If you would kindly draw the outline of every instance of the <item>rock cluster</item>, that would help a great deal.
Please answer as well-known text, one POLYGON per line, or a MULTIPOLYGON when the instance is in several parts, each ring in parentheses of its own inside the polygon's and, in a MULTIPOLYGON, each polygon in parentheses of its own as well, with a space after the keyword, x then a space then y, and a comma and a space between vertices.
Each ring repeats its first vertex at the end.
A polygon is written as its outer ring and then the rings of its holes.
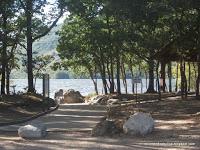
POLYGON ((141 112, 138 112, 130 116, 130 118, 126 120, 111 120, 113 121, 108 120, 104 120, 99 123, 93 128, 92 133, 93 136, 97 136, 112 135, 119 133, 124 133, 129 135, 138 136, 144 136, 151 133, 153 131, 154 127, 154 121, 150 114, 141 112))

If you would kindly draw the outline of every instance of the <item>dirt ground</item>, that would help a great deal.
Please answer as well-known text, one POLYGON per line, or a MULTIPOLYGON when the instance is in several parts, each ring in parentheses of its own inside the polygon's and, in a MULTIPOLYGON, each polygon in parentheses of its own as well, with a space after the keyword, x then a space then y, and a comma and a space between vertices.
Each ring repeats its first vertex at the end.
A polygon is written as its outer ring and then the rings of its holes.
POLYGON ((65 149, 84 150, 124 150, 135 149, 148 150, 155 149, 159 150, 166 149, 172 149, 170 150, 180 149, 184 150, 193 149, 200 150, 200 100, 196 100, 190 97, 188 100, 182 100, 178 97, 169 97, 160 102, 144 103, 140 104, 121 107, 121 117, 119 112, 117 116, 113 114, 113 119, 120 118, 125 118, 127 114, 131 114, 135 111, 141 111, 150 112, 155 120, 155 129, 152 134, 144 137, 140 137, 128 136, 123 134, 117 135, 110 137, 91 137, 89 132, 49 132, 46 138, 38 140, 27 140, 19 138, 16 132, 0 132, 0 150, 61 150, 65 149))
POLYGON ((26 119, 43 112, 46 110, 45 105, 43 101, 43 97, 41 95, 35 94, 23 94, 19 95, 11 95, 7 96, 7 95, 1 97, 0 100, 0 126, 8 123, 26 119))

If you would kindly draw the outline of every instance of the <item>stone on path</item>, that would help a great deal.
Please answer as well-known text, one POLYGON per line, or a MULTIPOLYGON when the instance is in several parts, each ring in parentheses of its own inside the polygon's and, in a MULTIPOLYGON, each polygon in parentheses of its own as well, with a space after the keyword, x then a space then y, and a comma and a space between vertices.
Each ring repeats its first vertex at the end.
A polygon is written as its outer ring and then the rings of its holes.
POLYGON ((92 136, 100 136, 109 135, 113 135, 119 133, 119 128, 118 130, 114 122, 114 121, 109 120, 105 120, 99 123, 93 128, 92 132, 92 136))
POLYGON ((138 112, 131 116, 130 117, 124 124, 123 126, 123 130, 126 134, 135 135, 144 135, 148 134, 152 132, 154 128, 154 121, 150 114, 141 112, 138 112))
POLYGON ((40 123, 32 123, 34 124, 30 124, 20 127, 18 130, 18 135, 23 138, 41 138, 46 136, 47 135, 47 131, 46 131, 47 129, 45 125, 40 123))
POLYGON ((104 95, 97 95, 91 98, 89 103, 92 105, 106 105, 107 103, 108 98, 109 100, 108 96, 104 95))
POLYGON ((63 102, 66 103, 83 103, 84 102, 84 98, 80 93, 79 91, 76 91, 72 89, 68 90, 64 95, 64 98, 63 102))
POLYGON ((117 104, 121 101, 118 99, 109 99, 107 102, 108 105, 117 104))

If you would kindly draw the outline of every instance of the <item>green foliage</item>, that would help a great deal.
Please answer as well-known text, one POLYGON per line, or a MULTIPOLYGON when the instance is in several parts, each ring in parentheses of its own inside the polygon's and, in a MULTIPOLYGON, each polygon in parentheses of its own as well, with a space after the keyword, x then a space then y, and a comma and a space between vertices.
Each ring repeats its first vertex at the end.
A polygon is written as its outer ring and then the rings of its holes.
POLYGON ((52 61, 54 59, 53 56, 49 55, 38 55, 40 56, 36 56, 33 61, 33 65, 34 71, 33 71, 35 78, 42 78, 42 76, 45 72, 47 67, 52 61))
MULTIPOLYGON (((63 70, 69 72, 76 78, 86 78, 91 77, 95 85, 95 78, 101 77, 104 85, 104 91, 108 88, 112 91, 115 75, 119 80, 119 77, 123 78, 126 74, 131 74, 132 79, 138 71, 143 75, 148 73, 150 80, 154 80, 155 64, 156 60, 168 62, 169 57, 164 59, 162 52, 177 60, 183 59, 191 61, 194 57, 197 62, 197 55, 200 55, 199 51, 200 47, 200 30, 199 26, 200 18, 200 4, 198 1, 178 0, 162 0, 158 1, 138 0, 112 0, 108 1, 96 0, 67 0, 45 1, 47 0, 13 1, 3 0, 0 5, 0 12, 2 17, 0 19, 0 43, 1 59, 0 63, 5 67, 4 63, 9 64, 10 69, 18 68, 17 52, 16 48, 20 46, 27 50, 28 61, 29 75, 31 76, 32 70, 31 65, 36 69, 33 72, 35 76, 40 77, 43 69, 49 71, 50 65, 52 70, 63 70), (58 20, 64 12, 66 6, 70 14, 66 19, 63 26, 55 27, 58 20), (32 55, 34 52, 44 54, 41 56, 37 56, 32 60, 32 55), (47 55, 52 55, 56 57, 58 52, 59 57, 54 60, 47 55), (5 27, 6 20, 9 22, 5 27), (10 58, 7 62, 5 58, 10 58), (48 11, 44 8, 49 7, 48 11), (57 52, 53 51, 56 47, 57 52)), ((194 81, 195 71, 192 71, 191 75, 194 81)))
POLYGON ((78 1, 68 0, 66 3, 71 16, 66 19, 61 31, 59 33, 60 38, 57 50, 61 60, 60 64, 55 64, 57 67, 74 70, 75 74, 82 73, 83 68, 94 74, 100 74, 102 78, 108 77, 111 84, 112 74, 119 74, 120 71, 116 72, 119 67, 124 65, 126 70, 132 70, 143 70, 143 74, 151 71, 150 78, 153 79, 153 72, 154 74, 156 55, 159 59, 159 52, 168 47, 175 51, 179 50, 178 56, 191 54, 195 48, 199 46, 198 42, 199 30, 198 25, 200 13, 196 1, 168 1, 164 0, 158 1, 136 0, 128 1, 130 0, 118 0, 104 1, 98 0, 86 1, 76 0, 78 1), (120 61, 120 66, 115 64, 120 61))

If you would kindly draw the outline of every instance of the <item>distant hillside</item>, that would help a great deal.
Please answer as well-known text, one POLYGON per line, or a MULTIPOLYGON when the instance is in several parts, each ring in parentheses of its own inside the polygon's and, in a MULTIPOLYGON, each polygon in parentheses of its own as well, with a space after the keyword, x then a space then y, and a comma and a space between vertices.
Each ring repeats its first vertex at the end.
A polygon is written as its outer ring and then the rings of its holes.
MULTIPOLYGON (((45 36, 41 38, 33 43, 33 52, 36 52, 38 56, 44 54, 45 55, 49 54, 54 56, 55 58, 55 60, 50 64, 48 65, 51 66, 55 61, 59 61, 59 58, 57 54, 56 49, 58 42, 59 36, 55 33, 60 30, 62 26, 62 24, 55 26, 46 36, 45 36)), ((21 66, 20 70, 13 70, 11 74, 11 78, 26 78, 27 76, 27 74, 25 73, 23 68, 21 66)), ((51 78, 55 78, 60 74, 58 73, 63 73, 63 71, 56 71, 56 72, 51 70, 50 67, 48 67, 47 72, 50 74, 51 78)), ((26 53, 25 50, 24 53, 26 53)), ((19 63, 21 63, 20 61, 19 63)))
POLYGON ((33 50, 34 52, 38 52, 40 54, 51 54, 55 52, 56 52, 56 48, 58 43, 58 40, 59 36, 55 33, 60 30, 62 26, 62 24, 61 24, 59 25, 58 25, 51 30, 48 35, 47 35, 43 37, 37 41, 33 43, 33 50))

